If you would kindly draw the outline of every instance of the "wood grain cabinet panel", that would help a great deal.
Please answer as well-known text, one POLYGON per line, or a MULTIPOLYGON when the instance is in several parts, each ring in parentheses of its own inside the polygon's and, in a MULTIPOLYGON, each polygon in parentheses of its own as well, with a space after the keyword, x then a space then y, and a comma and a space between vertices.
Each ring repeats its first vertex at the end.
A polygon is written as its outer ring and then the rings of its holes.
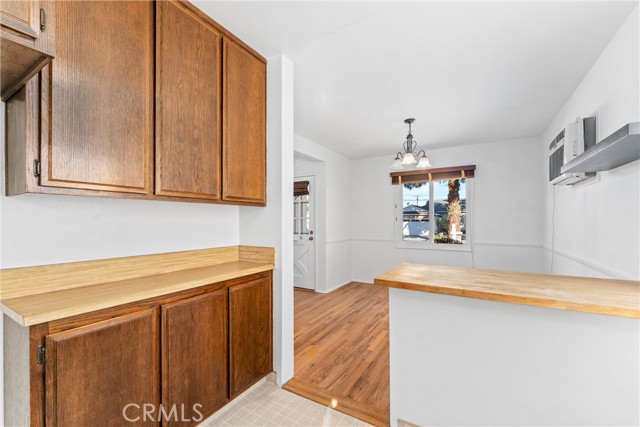
POLYGON ((223 289, 162 306, 162 404, 169 412, 173 407, 177 408, 175 415, 163 420, 165 426, 179 426, 196 425, 198 421, 202 421, 202 416, 207 417, 227 402, 227 343, 228 339, 227 326, 227 290, 223 289), (182 418, 195 421, 193 423, 182 421, 182 418))
POLYGON ((56 1, 56 58, 52 65, 47 81, 43 83, 43 128, 50 132, 43 132, 40 185, 47 186, 147 194, 152 192, 153 121, 154 101, 154 3, 145 1, 56 1))
POLYGON ((250 52, 229 40, 224 40, 224 75, 223 134, 223 200, 238 201, 264 205, 266 201, 266 65, 250 52))
POLYGON ((271 277, 266 277, 229 288, 229 347, 229 373, 230 377, 229 388, 230 397, 233 398, 272 371, 272 292, 271 277))
POLYGON ((20 84, 2 95, 9 105, 15 105, 12 123, 7 117, 7 159, 19 158, 17 162, 7 161, 7 194, 40 193, 266 206, 266 61, 256 52, 187 1, 87 1, 9 0, 0 7, 24 27, 40 29, 34 17, 36 6, 47 10, 47 30, 35 39, 2 24, 2 85, 5 80, 6 64, 37 60, 9 48, 15 39, 5 39, 5 34, 30 38, 32 45, 53 46, 51 40, 55 33, 55 60, 30 71, 31 80, 19 80, 20 84), (26 83, 27 88, 13 104, 11 99, 26 83))
POLYGON ((157 408, 159 403, 159 388, 158 379, 159 363, 158 308, 142 311, 46 336, 46 427, 126 426, 150 426, 158 424, 148 417, 145 423, 141 408, 145 404, 150 404, 157 408), (126 422, 123 413, 127 404, 135 404, 124 411, 130 419, 139 419, 134 422, 126 422))
POLYGON ((45 65, 50 62, 54 53, 54 42, 55 24, 54 3, 50 1, 26 0, 1 0, 0 5, 0 40, 1 53, 0 58, 1 66, 0 91, 3 101, 7 101, 14 94, 45 65))
POLYGON ((181 3, 173 1, 158 1, 157 6, 157 27, 156 46, 157 58, 156 79, 157 83, 156 112, 156 194, 160 195, 214 199, 220 199, 221 135, 221 35, 213 26, 181 3))
POLYGON ((36 0, 3 0, 0 4, 0 24, 33 38, 37 38, 39 34, 39 2, 36 0))
MULTIPOLYGON (((9 393, 4 407, 12 408, 11 415, 23 420, 26 413, 14 410, 29 406, 30 427, 145 426, 194 426, 272 371, 272 272, 268 271, 228 280, 31 326, 18 339, 30 350, 8 353, 7 366, 30 366, 30 375, 22 377, 14 387, 30 392, 30 402, 19 394, 9 393), (38 352, 44 344, 44 353, 38 352)), ((5 331, 12 320, 5 316, 5 331)))

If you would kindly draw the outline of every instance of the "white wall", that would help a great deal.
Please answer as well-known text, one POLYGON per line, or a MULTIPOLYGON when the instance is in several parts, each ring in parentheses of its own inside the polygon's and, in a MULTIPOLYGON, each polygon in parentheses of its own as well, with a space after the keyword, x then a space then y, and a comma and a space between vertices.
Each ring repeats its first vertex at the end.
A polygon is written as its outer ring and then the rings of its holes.
POLYGON ((350 184, 352 163, 349 159, 337 153, 296 134, 294 147, 296 152, 323 163, 326 173, 321 175, 321 184, 320 191, 325 192, 322 196, 324 201, 324 239, 320 236, 321 242, 317 247, 325 246, 325 276, 323 281, 319 276, 317 290, 321 292, 330 291, 351 281, 351 244, 350 237, 351 218, 349 213, 352 202, 352 188, 350 184))
MULTIPOLYGON (((554 246, 553 273, 631 279, 640 280, 640 162, 636 161, 611 171, 598 173, 596 179, 573 186, 545 186, 545 247, 550 250, 554 246)), ((544 154, 543 169, 547 174, 548 145, 564 126, 578 116, 586 117, 597 114, 599 141, 629 122, 640 121, 640 51, 639 16, 640 10, 638 6, 633 11, 544 133, 541 145, 544 154)))
MULTIPOLYGON (((0 152, 0 185, 3 195, 0 199, 0 267, 7 268, 68 262, 234 245, 239 244, 238 207, 190 203, 114 199, 52 195, 26 195, 10 197, 4 197, 4 119, 0 123, 0 138, 2 142, 0 152)), ((3 382, 0 380, 0 421, 4 418, 1 410, 3 382)), ((0 117, 4 118, 4 104, 1 104, 0 117)), ((0 338, 2 333, 2 319, 0 315, 0 338)))
POLYGON ((292 212, 293 194, 293 65, 289 59, 284 56, 268 58, 267 81, 267 208, 241 207, 239 212, 240 224, 240 243, 247 245, 271 246, 276 248, 276 268, 273 273, 273 319, 274 341, 274 369, 277 373, 278 384, 283 384, 293 376, 293 216, 292 212))
POLYGON ((354 280, 372 282, 374 277, 401 262, 410 262, 520 271, 542 272, 544 267, 542 246, 544 237, 542 208, 544 178, 539 166, 542 155, 539 150, 540 138, 525 139, 434 150, 428 152, 432 164, 437 167, 473 164, 477 165, 476 176, 473 180, 473 218, 471 226, 473 252, 443 250, 405 249, 396 249, 394 238, 395 192, 389 177, 392 155, 352 161, 351 193, 352 255, 352 276, 354 280))
POLYGON ((639 321, 635 319, 560 310, 395 289, 390 289, 390 321, 391 425, 396 425, 397 417, 422 426, 539 426, 636 425, 640 422, 639 357, 639 321))

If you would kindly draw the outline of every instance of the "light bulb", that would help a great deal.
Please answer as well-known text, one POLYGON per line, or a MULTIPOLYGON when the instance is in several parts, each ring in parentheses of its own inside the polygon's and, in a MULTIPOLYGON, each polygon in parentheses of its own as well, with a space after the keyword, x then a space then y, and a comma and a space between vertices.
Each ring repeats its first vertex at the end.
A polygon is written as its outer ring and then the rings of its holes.
POLYGON ((401 164, 404 166, 409 165, 413 165, 417 163, 417 161, 414 156, 413 153, 409 152, 408 152, 404 154, 401 164))
POLYGON ((402 160, 399 158, 395 158, 390 168, 390 169, 397 170, 403 169, 402 160))
POLYGON ((431 166, 430 162, 427 156, 425 155, 423 155, 420 159, 417 166, 419 168, 430 168, 431 166))

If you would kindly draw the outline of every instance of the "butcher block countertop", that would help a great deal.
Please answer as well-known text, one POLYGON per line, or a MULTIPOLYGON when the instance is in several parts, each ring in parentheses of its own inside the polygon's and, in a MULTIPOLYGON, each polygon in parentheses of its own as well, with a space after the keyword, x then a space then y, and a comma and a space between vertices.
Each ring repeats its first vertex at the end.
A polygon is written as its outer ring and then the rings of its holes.
POLYGON ((0 307, 5 314, 23 326, 30 326, 169 294, 275 269, 275 252, 274 248, 241 246, 219 248, 83 262, 0 270, 0 307))
POLYGON ((640 282, 634 281, 601 279, 584 277, 538 274, 476 269, 457 267, 403 263, 375 278, 374 283, 386 287, 494 301, 544 307, 565 310, 633 318, 640 318, 640 282))

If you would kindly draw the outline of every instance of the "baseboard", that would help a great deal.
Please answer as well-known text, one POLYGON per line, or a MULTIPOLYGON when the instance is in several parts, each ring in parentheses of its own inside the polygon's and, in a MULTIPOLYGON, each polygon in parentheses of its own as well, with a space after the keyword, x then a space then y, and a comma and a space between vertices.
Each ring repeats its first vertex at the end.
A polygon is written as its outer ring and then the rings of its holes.
POLYGON ((352 282, 352 280, 350 280, 331 288, 327 290, 322 290, 316 289, 315 291, 319 293, 323 293, 324 294, 332 292, 352 282))
POLYGON ((369 284, 373 285, 374 284, 372 278, 368 278, 366 279, 353 279, 352 282, 355 282, 365 284, 369 284))

